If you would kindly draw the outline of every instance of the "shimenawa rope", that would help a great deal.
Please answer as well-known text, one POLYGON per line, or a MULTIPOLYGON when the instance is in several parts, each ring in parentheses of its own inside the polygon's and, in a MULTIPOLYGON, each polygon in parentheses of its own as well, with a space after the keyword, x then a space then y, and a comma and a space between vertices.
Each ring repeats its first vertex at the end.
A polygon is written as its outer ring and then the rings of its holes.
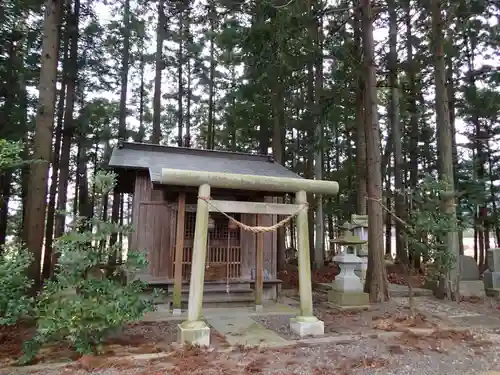
POLYGON ((308 204, 306 203, 301 204, 299 209, 295 212, 284 219, 273 225, 268 227, 264 226, 250 226, 242 223, 221 210, 210 202, 211 198, 209 197, 199 197, 198 198, 206 202, 210 206, 216 209, 220 213, 234 223, 243 230, 255 233, 259 233, 272 232, 283 226, 292 220, 296 216, 301 212, 308 209, 308 204))

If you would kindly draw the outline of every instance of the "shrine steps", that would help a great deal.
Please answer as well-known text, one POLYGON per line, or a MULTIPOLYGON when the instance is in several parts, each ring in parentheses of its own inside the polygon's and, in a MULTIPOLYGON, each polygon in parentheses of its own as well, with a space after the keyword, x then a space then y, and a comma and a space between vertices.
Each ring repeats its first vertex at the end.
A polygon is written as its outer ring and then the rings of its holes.
MULTIPOLYGON (((225 280, 211 281, 205 281, 204 288, 203 307, 243 307, 255 305, 255 295, 254 291, 255 283, 253 280, 241 279, 235 279, 228 282, 227 284, 225 280)), ((162 279, 148 280, 149 290, 156 288, 162 289, 165 293, 165 297, 161 298, 160 303, 169 303, 172 301, 174 285, 174 280, 164 278, 162 279)), ((264 293, 263 297, 264 301, 276 300, 281 288, 282 281, 278 279, 272 279, 270 280, 264 280, 264 293)), ((185 280, 182 284, 181 300, 182 308, 187 307, 189 296, 189 281, 185 280)))
MULTIPOLYGON (((255 297, 254 290, 250 288, 250 284, 229 284, 229 288, 226 288, 226 284, 213 285, 204 285, 203 306, 204 308, 211 307, 235 307, 250 306, 255 303, 255 297)), ((189 286, 185 285, 182 289, 181 299, 182 309, 187 309, 189 297, 189 286)), ((172 299, 173 287, 167 291, 167 302, 170 303, 172 299)))

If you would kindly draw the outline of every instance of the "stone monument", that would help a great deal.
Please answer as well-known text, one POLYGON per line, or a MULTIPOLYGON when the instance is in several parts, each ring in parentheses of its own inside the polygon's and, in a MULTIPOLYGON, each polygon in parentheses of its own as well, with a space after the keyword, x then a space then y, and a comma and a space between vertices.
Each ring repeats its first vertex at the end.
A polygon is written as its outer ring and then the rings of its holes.
POLYGON ((369 307, 369 295, 363 291, 363 285, 360 279, 354 272, 355 268, 360 265, 361 260, 356 254, 354 249, 359 246, 366 244, 366 240, 362 240, 357 236, 353 235, 349 230, 345 230, 345 232, 337 239, 331 242, 339 246, 344 250, 332 259, 340 266, 340 272, 336 277, 332 284, 331 288, 328 292, 328 301, 334 307, 341 309, 363 309, 369 307))
POLYGON ((364 285, 366 279, 366 275, 368 264, 368 215, 361 215, 351 214, 351 229, 354 235, 359 237, 361 240, 366 241, 364 244, 358 246, 357 252, 357 256, 361 258, 361 263, 356 267, 355 272, 360 278, 363 285, 364 285))
POLYGON ((485 291, 488 296, 496 297, 500 297, 500 248, 493 248, 487 250, 487 260, 488 268, 483 274, 483 280, 485 291))
POLYGON ((460 277, 459 292, 462 297, 485 297, 485 292, 483 284, 480 280, 479 275, 480 277, 479 269, 475 260, 473 257, 462 255, 460 258, 460 277))

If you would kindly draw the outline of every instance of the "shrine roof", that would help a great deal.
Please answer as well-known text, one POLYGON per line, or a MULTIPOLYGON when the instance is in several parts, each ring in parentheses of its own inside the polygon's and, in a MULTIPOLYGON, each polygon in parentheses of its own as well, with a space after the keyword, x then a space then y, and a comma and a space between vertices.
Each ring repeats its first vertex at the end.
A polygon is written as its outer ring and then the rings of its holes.
POLYGON ((116 170, 148 170, 152 183, 161 184, 162 168, 222 173, 229 173, 271 177, 303 178, 274 161, 272 157, 266 155, 210 150, 191 148, 165 146, 153 144, 126 142, 120 142, 113 150, 108 166, 116 170))

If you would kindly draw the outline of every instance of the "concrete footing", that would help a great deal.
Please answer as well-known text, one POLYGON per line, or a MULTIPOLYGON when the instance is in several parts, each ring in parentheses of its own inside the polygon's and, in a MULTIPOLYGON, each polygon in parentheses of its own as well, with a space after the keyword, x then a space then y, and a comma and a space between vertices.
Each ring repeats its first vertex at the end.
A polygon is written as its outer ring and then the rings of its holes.
POLYGON ((341 309, 347 310, 356 309, 366 309, 370 307, 369 298, 369 294, 362 292, 344 292, 336 290, 330 290, 328 293, 328 300, 331 305, 336 308, 341 309))
POLYGON ((324 322, 320 320, 313 316, 311 317, 304 317, 298 316, 300 317, 290 318, 290 327, 291 331, 298 335, 299 337, 314 336, 320 336, 324 335, 324 322))
POLYGON ((263 305, 255 305, 255 312, 262 312, 263 310, 263 305))
POLYGON ((182 344, 186 344, 202 346, 210 346, 210 329, 205 322, 201 321, 186 321, 178 325, 177 339, 178 343, 182 344))

